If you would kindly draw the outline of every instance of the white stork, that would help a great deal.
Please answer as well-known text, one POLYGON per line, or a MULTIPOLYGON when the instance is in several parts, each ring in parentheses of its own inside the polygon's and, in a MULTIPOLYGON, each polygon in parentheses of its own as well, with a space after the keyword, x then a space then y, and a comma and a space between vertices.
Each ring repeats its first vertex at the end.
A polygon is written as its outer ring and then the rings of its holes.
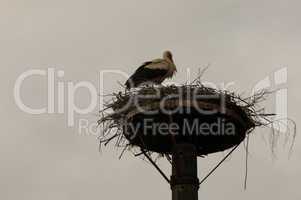
POLYGON ((163 54, 163 58, 157 59, 143 63, 135 72, 126 82, 125 84, 127 89, 134 88, 132 87, 137 87, 142 84, 145 83, 151 83, 160 84, 167 78, 171 78, 177 70, 175 65, 173 61, 172 55, 170 51, 165 51, 163 54))

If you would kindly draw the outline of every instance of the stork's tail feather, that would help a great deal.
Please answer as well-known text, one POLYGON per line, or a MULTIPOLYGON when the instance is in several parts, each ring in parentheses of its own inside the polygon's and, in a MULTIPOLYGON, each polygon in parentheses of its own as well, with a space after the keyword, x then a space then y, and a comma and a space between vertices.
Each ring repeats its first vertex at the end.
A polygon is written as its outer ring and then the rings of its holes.
POLYGON ((125 84, 126 88, 126 89, 130 89, 137 86, 137 79, 136 81, 135 77, 131 76, 126 82, 125 84))
POLYGON ((129 89, 137 87, 142 83, 146 81, 145 79, 138 77, 134 75, 132 76, 127 80, 125 84, 127 90, 128 89, 129 89))
POLYGON ((130 85, 131 81, 129 78, 125 83, 126 89, 130 89, 131 87, 131 83, 130 85))

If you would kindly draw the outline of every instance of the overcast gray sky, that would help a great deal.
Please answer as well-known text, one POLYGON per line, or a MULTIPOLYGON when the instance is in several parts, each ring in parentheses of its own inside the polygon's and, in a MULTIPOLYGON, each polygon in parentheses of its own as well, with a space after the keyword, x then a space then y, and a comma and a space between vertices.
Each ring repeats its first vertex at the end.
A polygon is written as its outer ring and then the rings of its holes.
MULTIPOLYGON (((185 69, 190 68, 194 77, 197 73, 198 69, 212 63, 204 78, 215 83, 234 82, 233 90, 247 95, 258 82, 268 77, 272 86, 274 85, 273 73, 282 68, 287 69, 288 81, 280 86, 288 89, 288 115, 299 125, 301 121, 300 108, 300 78, 301 26, 300 1, 257 0, 249 1, 230 0, 208 1, 153 0, 149 1, 136 0, 118 1, 114 0, 82 1, 56 0, 48 1, 26 0, 0 0, 0 71, 2 75, 0 87, 2 94, 0 107, 2 130, 0 136, 0 198, 33 200, 44 199, 66 200, 97 199, 171 199, 169 187, 152 166, 128 153, 120 161, 118 158, 120 151, 112 146, 102 150, 102 155, 98 151, 98 145, 95 134, 85 135, 78 128, 81 119, 85 119, 92 123, 96 121, 97 106, 91 113, 75 116, 73 128, 67 126, 67 82, 89 81, 98 88, 99 71, 117 69, 130 74, 143 61, 161 56, 162 50, 169 49, 173 52, 178 71, 175 82, 182 83, 186 81, 185 69), (22 111, 15 102, 13 92, 16 80, 22 73, 32 69, 46 70, 51 67, 56 71, 63 70, 65 76, 55 79, 55 113, 32 115, 22 111), (65 83, 65 107, 63 115, 57 112, 57 82, 65 83)), ((261 136, 268 138, 269 129, 257 129, 252 134, 250 148, 248 191, 243 191, 244 165, 244 151, 243 146, 201 187, 199 193, 200 199, 267 199, 280 200, 284 199, 297 200, 301 198, 300 184, 301 172, 301 140, 296 138, 293 154, 288 160, 285 146, 280 143, 276 160, 272 158, 270 149, 261 136)), ((24 103, 30 107, 37 108, 47 106, 47 80, 45 76, 32 76, 24 81, 21 88, 21 96, 24 103)), ((126 78, 115 74, 108 74, 104 80, 105 84, 103 92, 107 93, 122 90, 117 81, 123 82, 126 78)), ((207 158, 199 160, 199 176, 202 177, 224 154, 220 153, 207 158)), ((87 90, 81 89, 75 95, 75 104, 82 108, 87 107, 91 99, 87 90)), ((272 113, 275 96, 271 96, 266 103, 272 113)), ((159 165, 169 174, 170 169, 167 163, 163 161, 159 165)))

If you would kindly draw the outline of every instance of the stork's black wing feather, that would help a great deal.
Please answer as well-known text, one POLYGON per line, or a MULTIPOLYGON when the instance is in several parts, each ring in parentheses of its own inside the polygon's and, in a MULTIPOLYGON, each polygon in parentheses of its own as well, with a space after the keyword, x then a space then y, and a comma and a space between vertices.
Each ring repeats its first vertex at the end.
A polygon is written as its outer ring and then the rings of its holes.
POLYGON ((152 63, 153 62, 146 62, 141 66, 139 67, 131 77, 127 80, 125 84, 128 89, 132 87, 136 87, 140 85, 141 83, 148 82, 162 76, 166 75, 167 71, 166 69, 154 69, 146 68, 145 66, 152 63))

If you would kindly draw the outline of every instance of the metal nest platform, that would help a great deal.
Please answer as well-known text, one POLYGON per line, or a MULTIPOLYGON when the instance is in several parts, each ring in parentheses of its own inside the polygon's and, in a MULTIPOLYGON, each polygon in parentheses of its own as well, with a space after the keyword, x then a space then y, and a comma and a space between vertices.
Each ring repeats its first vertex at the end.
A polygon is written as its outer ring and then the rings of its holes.
POLYGON ((197 155, 201 156, 225 150, 240 144, 245 138, 256 126, 260 126, 270 122, 268 119, 269 114, 262 113, 262 110, 256 110, 256 103, 264 98, 267 92, 263 91, 252 96, 244 99, 233 93, 210 88, 200 84, 195 85, 171 86, 162 86, 158 87, 148 86, 131 91, 122 92, 112 95, 112 99, 101 112, 101 118, 98 123, 103 126, 103 134, 101 142, 106 144, 115 139, 118 146, 133 147, 138 147, 143 151, 152 152, 156 152, 160 154, 172 154, 174 144, 188 143, 192 144, 196 147, 197 155))

